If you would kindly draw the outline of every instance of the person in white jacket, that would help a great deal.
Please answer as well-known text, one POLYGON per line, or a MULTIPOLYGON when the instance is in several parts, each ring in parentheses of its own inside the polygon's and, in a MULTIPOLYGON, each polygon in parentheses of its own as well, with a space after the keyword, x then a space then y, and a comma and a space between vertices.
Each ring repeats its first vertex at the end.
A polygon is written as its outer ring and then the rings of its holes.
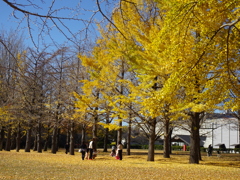
POLYGON ((93 158, 93 151, 95 146, 94 142, 95 144, 95 139, 93 138, 91 142, 90 140, 89 147, 89 154, 90 152, 89 156, 89 160, 92 160, 93 158))

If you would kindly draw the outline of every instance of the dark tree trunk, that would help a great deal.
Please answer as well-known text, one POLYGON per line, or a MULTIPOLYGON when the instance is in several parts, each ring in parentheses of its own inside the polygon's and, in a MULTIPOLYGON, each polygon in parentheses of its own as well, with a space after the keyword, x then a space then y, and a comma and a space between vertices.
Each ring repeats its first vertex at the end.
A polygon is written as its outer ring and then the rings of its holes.
POLYGON ((122 121, 119 121, 119 124, 118 124, 120 128, 118 129, 117 134, 117 145, 118 143, 118 142, 122 141, 122 121))
POLYGON ((15 131, 13 134, 12 132, 11 143, 11 150, 16 149, 16 139, 17 135, 15 131))
POLYGON ((132 127, 130 126, 132 126, 131 117, 130 115, 130 117, 128 129, 127 143, 127 155, 130 155, 131 154, 130 150, 131 142, 131 131, 132 127))
POLYGON ((194 164, 199 164, 199 154, 200 144, 199 142, 200 138, 199 134, 200 120, 200 113, 192 113, 191 118, 191 124, 190 141, 190 154, 189 163, 194 164))
POLYGON ((33 151, 37 151, 37 132, 34 137, 34 142, 33 151))
POLYGON ((20 148, 21 136, 20 127, 21 129, 20 124, 19 122, 18 125, 17 129, 16 142, 16 152, 19 152, 20 148))
POLYGON ((0 151, 4 150, 3 149, 4 135, 5 135, 4 130, 4 126, 2 126, 0 132, 0 151))
POLYGON ((70 155, 74 155, 74 144, 75 146, 74 139, 74 122, 71 123, 70 134, 70 151, 69 149, 70 155))
POLYGON ((50 135, 49 130, 49 126, 47 129, 47 135, 45 139, 44 146, 44 151, 47 151, 49 143, 49 139, 50 135))
POLYGON ((92 132, 93 133, 93 137, 95 140, 94 146, 95 145, 94 149, 97 149, 97 140, 98 142, 97 135, 97 131, 98 125, 97 127, 98 123, 98 116, 97 112, 98 108, 94 109, 96 110, 94 113, 94 120, 92 132))
POLYGON ((54 126, 52 138, 51 153, 56 154, 57 150, 57 134, 58 128, 55 126, 54 126))
POLYGON ((59 144, 60 134, 60 130, 62 129, 58 128, 57 130, 56 143, 56 151, 60 150, 59 149, 59 144))
POLYGON ((164 128, 165 126, 164 137, 164 148, 163 157, 166 158, 170 158, 170 150, 169 146, 170 147, 169 143, 170 129, 169 130, 170 120, 167 119, 165 120, 165 124, 164 128))
POLYGON ((42 126, 41 122, 38 123, 38 127, 37 142, 37 151, 38 153, 42 153, 42 126))
POLYGON ((82 125, 82 129, 81 133, 82 135, 81 140, 81 144, 86 141, 86 128, 84 124, 82 125))
POLYGON ((31 144, 31 134, 32 130, 30 127, 27 131, 26 140, 25 148, 25 152, 30 152, 31 144))
POLYGON ((117 146, 118 143, 117 139, 118 133, 117 129, 116 131, 115 129, 113 134, 114 138, 114 141, 117 146))
POLYGON ((68 122, 67 129, 66 142, 66 144, 70 144, 70 134, 71 124, 72 123, 68 122))
POLYGON ((8 151, 12 150, 11 149, 11 137, 12 129, 10 126, 7 130, 7 137, 5 150, 8 151))
POLYGON ((107 145, 108 141, 109 129, 107 128, 105 128, 104 142, 104 147, 103 152, 107 152, 107 145))
POLYGON ((149 124, 150 125, 150 129, 149 144, 148 153, 148 157, 147 161, 154 161, 154 152, 155 152, 154 148, 156 136, 155 132, 156 124, 156 118, 154 118, 154 120, 153 118, 149 124))
POLYGON ((169 151, 171 155, 172 153, 172 136, 173 128, 170 128, 169 137, 169 151))
POLYGON ((47 151, 49 142, 49 134, 48 134, 45 140, 44 145, 44 149, 43 147, 44 151, 47 151))

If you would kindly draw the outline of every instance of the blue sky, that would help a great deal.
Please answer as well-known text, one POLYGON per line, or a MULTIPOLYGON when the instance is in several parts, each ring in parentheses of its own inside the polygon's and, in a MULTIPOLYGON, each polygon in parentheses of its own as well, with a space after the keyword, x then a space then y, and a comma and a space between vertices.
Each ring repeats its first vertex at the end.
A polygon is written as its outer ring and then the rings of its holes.
MULTIPOLYGON (((62 20, 64 27, 59 20, 53 21, 59 26, 60 30, 55 26, 53 22, 48 19, 46 24, 49 28, 43 27, 42 25, 46 18, 37 18, 33 16, 30 16, 31 20, 30 25, 32 36, 34 40, 35 45, 39 47, 43 46, 44 42, 47 45, 53 44, 51 38, 55 41, 58 45, 71 42, 71 40, 74 42, 78 41, 86 35, 86 31, 83 30, 86 26, 87 22, 85 22, 74 20, 62 20), (70 40, 65 37, 61 31, 61 29, 64 33, 70 40), (83 29, 82 33, 78 32, 83 29), (40 31, 42 36, 40 36, 40 31), (51 29, 51 31, 47 30, 51 29)), ((52 8, 53 9, 59 9, 52 16, 69 17, 73 17, 80 19, 89 20, 97 9, 96 0, 56 0, 52 8), (69 9, 64 9, 65 6, 69 9)), ((14 30, 18 33, 24 32, 26 44, 28 46, 34 46, 29 34, 27 19, 26 16, 24 19, 24 14, 20 12, 15 12, 13 17, 13 8, 12 8, 4 2, 0 0, 0 13, 1 11, 0 28, 1 32, 4 31, 14 30)), ((27 5, 29 6, 18 6, 21 8, 28 11, 39 14, 46 15, 51 5, 52 0, 45 0, 45 3, 39 0, 32 0, 32 2, 39 6, 41 9, 29 5, 29 2, 26 0, 9 0, 9 2, 15 2, 23 5, 27 5)), ((90 35, 93 37, 97 35, 96 26, 89 26, 90 30, 88 35, 90 35)), ((99 12, 92 19, 99 21, 103 18, 99 12)), ((103 4, 102 6, 103 10, 105 7, 103 4)))

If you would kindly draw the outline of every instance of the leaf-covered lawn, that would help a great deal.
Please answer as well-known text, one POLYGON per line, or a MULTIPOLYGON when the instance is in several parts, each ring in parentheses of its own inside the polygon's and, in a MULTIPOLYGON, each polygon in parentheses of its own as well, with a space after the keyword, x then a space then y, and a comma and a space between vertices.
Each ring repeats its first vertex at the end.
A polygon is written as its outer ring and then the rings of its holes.
POLYGON ((81 158, 80 153, 76 153, 75 156, 67 155, 62 152, 55 154, 51 154, 50 152, 38 153, 34 152, 26 153, 22 151, 19 152, 11 151, 12 152, 0 151, 0 179, 12 179, 16 180, 31 179, 56 179, 60 180, 69 179, 143 179, 222 179, 240 179, 240 154, 224 154, 221 158, 215 157, 217 156, 209 157, 203 156, 203 161, 201 161, 199 165, 192 164, 188 164, 188 155, 183 155, 173 154, 170 159, 164 159, 161 154, 156 154, 155 158, 155 162, 146 162, 147 155, 143 152, 139 153, 135 152, 132 153, 136 155, 126 156, 125 154, 122 161, 116 160, 108 155, 110 154, 101 152, 95 160, 86 160, 82 161, 81 158))

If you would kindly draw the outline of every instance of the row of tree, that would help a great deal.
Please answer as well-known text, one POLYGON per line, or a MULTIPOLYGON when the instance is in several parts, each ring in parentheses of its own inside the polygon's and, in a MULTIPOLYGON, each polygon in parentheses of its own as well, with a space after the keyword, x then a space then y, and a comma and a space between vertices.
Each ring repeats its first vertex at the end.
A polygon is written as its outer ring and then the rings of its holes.
MULTIPOLYGON (((4 134, 5 133, 7 137, 5 150, 10 150, 11 138, 13 134, 16 138, 17 151, 19 150, 21 137, 26 136, 26 142, 25 151, 29 153, 31 143, 30 139, 35 136, 37 151, 42 152, 42 144, 43 138, 46 143, 44 149, 46 149, 50 134, 52 132, 52 153, 56 153, 57 149, 57 138, 61 128, 69 134, 74 122, 72 116, 74 110, 72 91, 81 92, 79 80, 88 78, 84 68, 77 57, 78 50, 73 52, 70 48, 62 47, 55 51, 51 52, 47 48, 39 52, 29 48, 24 48, 23 37, 11 32, 1 34, 2 40, 0 47, 0 87, 0 99, 1 109, 0 122, 1 130, 0 149, 2 149, 4 134)), ((74 147, 73 142, 71 147, 74 147)), ((67 135, 71 137, 74 135, 67 135)))

